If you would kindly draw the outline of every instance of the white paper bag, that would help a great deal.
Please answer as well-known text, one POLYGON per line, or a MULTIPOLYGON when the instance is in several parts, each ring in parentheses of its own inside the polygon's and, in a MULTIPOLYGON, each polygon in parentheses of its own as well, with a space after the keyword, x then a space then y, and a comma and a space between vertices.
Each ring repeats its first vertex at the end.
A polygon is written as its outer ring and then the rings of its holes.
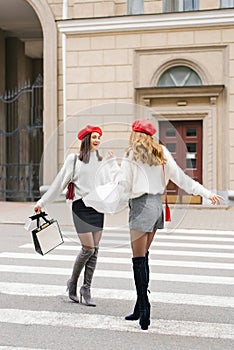
POLYGON ((44 255, 51 251, 61 244, 64 243, 60 228, 57 221, 52 219, 38 228, 32 231, 32 236, 35 249, 35 251, 42 255, 44 255))
POLYGON ((27 231, 31 231, 34 247, 36 252, 42 255, 46 254, 64 242, 60 228, 57 220, 45 218, 48 214, 44 212, 40 212, 42 213, 35 214, 27 219, 25 224, 25 228, 27 231))

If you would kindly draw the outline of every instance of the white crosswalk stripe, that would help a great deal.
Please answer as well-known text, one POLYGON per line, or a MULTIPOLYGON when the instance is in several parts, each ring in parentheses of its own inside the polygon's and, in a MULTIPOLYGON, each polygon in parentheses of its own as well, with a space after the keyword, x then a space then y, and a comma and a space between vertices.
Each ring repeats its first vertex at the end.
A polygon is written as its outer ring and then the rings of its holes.
MULTIPOLYGON (((151 302, 184 305, 212 306, 215 307, 225 307, 234 308, 234 297, 230 297, 203 295, 188 294, 176 293, 168 293, 150 292, 150 298, 151 302)), ((14 283, 0 283, 0 293, 7 294, 15 295, 34 296, 43 297, 48 296, 53 297, 61 295, 67 295, 65 287, 56 285, 42 285, 27 283, 28 284, 20 283, 14 283)), ((103 299, 130 300, 135 300, 135 292, 133 291, 116 289, 109 289, 93 288, 92 293, 93 297, 103 299)))
MULTIPOLYGON (((151 266, 157 266, 180 267, 187 267, 203 269, 213 269, 230 270, 234 270, 234 264, 224 263, 200 262, 194 262, 183 260, 178 261, 176 260, 163 260, 155 259, 150 262, 151 266)), ((31 260, 38 260, 43 261, 45 257, 31 253, 17 253, 5 252, 0 254, 0 258, 9 258, 26 260, 30 259, 31 260)), ((129 265, 129 258, 109 257, 99 256, 98 261, 99 263, 114 264, 124 264, 129 265)), ((45 256, 47 261, 74 261, 74 255, 59 255, 53 254, 45 256)))
MULTIPOLYGON (((207 294, 207 289, 212 287, 233 288, 234 282, 234 252, 234 232, 230 231, 215 232, 206 230, 183 230, 179 229, 172 233, 162 229, 151 246, 150 263, 151 268, 150 277, 151 282, 160 282, 162 286, 171 281, 176 285, 183 285, 183 292, 151 291, 149 298, 152 303, 161 304, 203 308, 204 307, 234 310, 234 297, 229 294, 207 294), (206 289, 204 293, 197 294, 192 291, 195 285, 206 289)), ((33 243, 28 243, 20 246, 16 253, 8 251, 0 253, 0 295, 17 298, 24 296, 30 298, 53 298, 62 297, 67 299, 67 294, 64 285, 45 283, 41 283, 42 276, 66 276, 65 282, 71 272, 71 266, 80 247, 77 237, 72 231, 64 232, 65 243, 49 254, 42 256, 34 252, 33 243), (10 275, 20 275, 20 282, 7 281, 5 277, 10 275), (33 275, 33 284, 23 280, 28 275, 33 275)), ((110 229, 103 234, 97 268, 95 272, 95 280, 102 279, 113 280, 112 288, 103 288, 93 287, 92 294, 96 301, 120 300, 126 302, 135 300, 135 290, 131 289, 115 288, 117 281, 133 281, 128 230, 110 229)), ((91 313, 85 313, 83 308, 79 318, 72 312, 60 312, 41 310, 22 309, 17 306, 17 308, 1 308, 0 323, 56 327, 61 326, 84 329, 98 329, 125 332, 140 332, 139 323, 126 322, 123 317, 97 313, 94 308, 91 313)), ((166 319, 167 314, 163 319, 152 319, 148 333, 217 339, 229 339, 234 340, 234 325, 225 321, 213 322, 209 318, 205 321, 166 319)), ((0 345, 0 350, 9 348, 0 345)), ((16 349, 24 349, 22 346, 16 349)))
MULTIPOLYGON (((234 277, 221 277, 205 275, 198 275, 174 274, 151 273, 151 280, 154 281, 184 282, 197 283, 229 285, 234 285, 234 277)), ((69 276, 71 272, 70 269, 60 268, 25 266, 3 265, 1 264, 0 269, 1 272, 8 272, 25 273, 34 274, 57 275, 62 275, 69 276)), ((113 278, 132 279, 132 271, 116 270, 118 271, 110 270, 102 270, 98 269, 95 273, 95 276, 103 278, 104 277, 113 278)))
MULTIPOLYGON (((82 318, 77 318, 77 315, 71 313, 40 311, 23 310, 1 309, 0 322, 7 322, 15 324, 23 324, 30 325, 34 324, 39 325, 56 326, 63 326, 77 328, 84 328, 97 329, 114 330, 124 332, 139 332, 139 326, 135 323, 126 323, 123 318, 104 315, 98 315, 82 314, 82 318)), ((148 331, 149 333, 169 335, 192 336, 209 338, 234 339, 234 327, 230 324, 195 322, 170 320, 153 320, 148 331)))

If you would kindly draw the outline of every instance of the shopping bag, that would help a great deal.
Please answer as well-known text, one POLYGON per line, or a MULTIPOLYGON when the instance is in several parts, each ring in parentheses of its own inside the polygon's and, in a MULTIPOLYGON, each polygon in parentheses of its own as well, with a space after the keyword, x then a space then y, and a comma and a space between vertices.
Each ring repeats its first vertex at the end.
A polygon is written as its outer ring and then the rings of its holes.
POLYGON ((52 219, 48 219, 46 218, 47 214, 43 212, 30 217, 37 221, 37 226, 36 228, 32 230, 32 238, 34 245, 35 251, 40 254, 44 255, 51 251, 60 245, 64 242, 60 228, 58 223, 57 220, 52 219), (42 218, 44 222, 41 226, 39 223, 40 218, 41 218, 42 218))
POLYGON ((89 194, 82 198, 84 203, 87 207, 91 207, 98 211, 98 212, 105 213, 114 213, 120 210, 126 205, 126 201, 124 200, 123 191, 124 191, 123 187, 116 182, 111 182, 104 185, 100 185, 96 187, 94 191, 90 192, 89 194))

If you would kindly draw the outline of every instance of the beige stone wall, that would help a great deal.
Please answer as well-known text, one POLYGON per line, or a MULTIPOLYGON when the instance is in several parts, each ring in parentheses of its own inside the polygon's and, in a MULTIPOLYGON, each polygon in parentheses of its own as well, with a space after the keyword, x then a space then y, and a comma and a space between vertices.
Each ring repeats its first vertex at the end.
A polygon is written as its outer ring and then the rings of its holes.
POLYGON ((144 3, 144 13, 147 14, 158 13, 162 13, 162 7, 163 9, 162 0, 154 0, 156 1, 149 0, 145 0, 144 3))
MULTIPOLYGON (((87 122, 94 123, 99 122, 105 130, 104 143, 104 150, 112 146, 119 153, 125 146, 130 124, 136 113, 131 109, 126 113, 126 106, 136 102, 135 87, 152 86, 156 85, 160 74, 171 65, 180 63, 187 64, 197 71, 205 85, 223 84, 226 88, 218 98, 215 105, 200 100, 200 108, 208 134, 204 144, 208 153, 212 143, 216 143, 214 147, 215 153, 209 156, 207 172, 204 176, 206 184, 213 186, 212 179, 214 170, 216 173, 214 189, 229 189, 234 190, 234 61, 234 28, 216 27, 199 28, 160 30, 130 32, 100 33, 82 35, 72 34, 66 34, 66 79, 67 141, 66 146, 69 152, 73 150, 79 145, 76 139, 77 130, 87 122), (120 124, 112 123, 119 117, 120 124), (222 147, 218 146, 217 140, 221 141, 222 147), (115 105, 121 103, 125 106, 120 107, 115 105), (107 139, 113 140, 108 144, 107 139)), ((110 1, 86 0, 68 0, 68 18, 82 18, 113 16, 127 15, 127 1, 121 0, 110 1)), ((64 155, 63 98, 62 45, 62 36, 59 32, 58 37, 58 117, 60 125, 59 134, 59 163, 62 164, 64 155)), ((162 12, 162 0, 145 0, 144 9, 146 14, 162 12)), ((56 20, 62 19, 62 0, 47 0, 56 20)), ((220 0, 200 0, 200 10, 218 9, 220 5, 220 0)), ((161 107, 178 110, 174 107, 166 105, 166 100, 160 100, 161 107)), ((198 108, 196 102, 191 108, 190 113, 198 108)))
MULTIPOLYGON (((110 16, 118 16, 127 15, 127 0, 68 0, 67 2, 68 18, 90 18, 110 16)), ((149 14, 162 13, 163 5, 163 0, 144 0, 144 13, 149 14)), ((63 0, 47 0, 50 7, 56 20, 62 19, 63 9, 63 0)), ((220 8, 220 0, 200 0, 200 10, 216 9, 220 8)))
POLYGON ((111 0, 96 1, 90 0, 72 0, 73 6, 72 4, 73 10, 73 18, 84 18, 97 17, 110 16, 114 16, 115 14, 115 2, 111 0))
POLYGON ((48 3, 55 19, 56 20, 62 19, 63 5, 63 0, 47 0, 48 3))
POLYGON ((220 8, 220 0, 200 0, 199 5, 200 3, 200 10, 216 9, 220 8))
MULTIPOLYGON (((190 65, 199 73, 205 85, 225 84, 225 93, 218 98, 217 105, 210 105, 209 101, 205 104, 200 100, 200 110, 210 116, 206 121, 209 138, 205 145, 210 145, 218 140, 223 139, 223 147, 214 146, 217 159, 213 156, 209 157, 208 172, 206 176, 206 184, 215 189, 234 189, 234 106, 233 102, 234 88, 234 56, 233 29, 215 28, 211 29, 180 30, 128 33, 119 33, 87 35, 67 35, 67 91, 67 115, 70 119, 68 125, 68 133, 67 146, 77 147, 75 140, 77 130, 88 121, 92 123, 98 120, 106 131, 105 142, 111 138, 113 143, 104 145, 104 149, 113 146, 118 154, 118 145, 124 145, 127 138, 124 132, 129 131, 129 125, 134 117, 134 113, 127 114, 126 124, 122 123, 124 119, 120 117, 121 126, 112 124, 106 126, 105 123, 116 121, 116 115, 113 111, 112 102, 123 103, 135 103, 135 87, 154 86, 159 76, 168 64, 181 62, 190 65), (218 172, 216 183, 212 181, 215 161, 215 167, 225 170, 218 172), (97 106, 106 105, 111 107, 102 109, 98 110, 97 106), (230 148, 230 155, 225 151, 230 148), (227 161, 231 165, 227 167, 227 161), (213 126, 214 120, 217 125, 213 126), (225 137, 228 133, 229 138, 225 137)), ((61 63, 59 74, 60 88, 59 101, 60 107, 60 119, 62 122, 62 104, 61 63)), ((61 130, 59 143, 60 151, 60 162, 62 162, 63 146, 63 131, 61 130)), ((197 109, 197 102, 190 111, 197 109)))

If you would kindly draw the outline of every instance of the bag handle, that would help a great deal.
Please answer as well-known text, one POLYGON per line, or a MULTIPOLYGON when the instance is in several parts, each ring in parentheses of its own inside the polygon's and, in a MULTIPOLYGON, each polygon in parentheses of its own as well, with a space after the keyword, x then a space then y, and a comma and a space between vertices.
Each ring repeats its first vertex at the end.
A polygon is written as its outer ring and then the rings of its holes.
POLYGON ((37 220, 37 225, 38 229, 40 226, 40 222, 39 221, 41 217, 46 223, 50 223, 50 222, 46 217, 48 214, 44 212, 40 212, 40 213, 34 215, 30 217, 32 220, 37 220))
POLYGON ((45 219, 46 221, 45 216, 49 215, 48 214, 44 212, 39 212, 41 213, 35 214, 32 216, 29 217, 33 220, 35 220, 41 218, 45 219))

